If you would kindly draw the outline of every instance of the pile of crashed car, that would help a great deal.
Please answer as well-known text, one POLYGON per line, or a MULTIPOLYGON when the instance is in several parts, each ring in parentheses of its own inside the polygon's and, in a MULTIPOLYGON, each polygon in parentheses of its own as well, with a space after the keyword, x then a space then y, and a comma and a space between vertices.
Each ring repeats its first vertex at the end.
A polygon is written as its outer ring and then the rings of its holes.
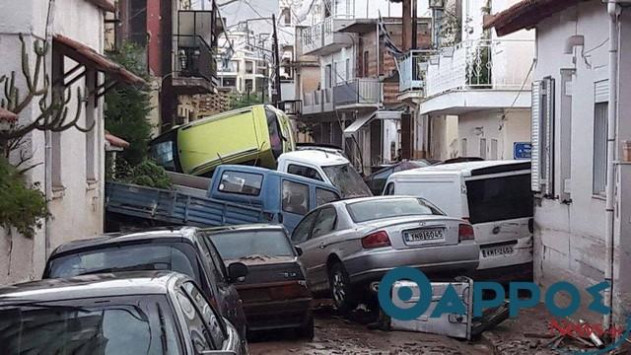
POLYGON ((292 136, 282 123, 270 129, 279 113, 268 108, 261 112, 270 132, 269 147, 281 149, 272 155, 276 170, 224 158, 220 162, 198 159, 198 175, 184 170, 173 151, 167 153, 164 143, 183 145, 181 138, 169 140, 173 133, 157 138, 154 152, 174 168, 169 172, 174 188, 165 190, 114 182, 107 182, 107 228, 112 232, 97 238, 75 241, 58 247, 49 257, 42 280, 0 289, 0 353, 95 353, 114 354, 161 353, 246 354, 249 333, 279 329, 293 329, 296 336, 311 339, 314 333, 313 316, 310 306, 314 297, 331 296, 339 312, 350 312, 360 303, 374 305, 378 281, 390 270, 403 265, 420 269, 434 280, 448 280, 460 275, 498 280, 500 276, 512 280, 532 277, 532 199, 530 195, 530 163, 476 161, 448 164, 407 164, 405 168, 385 167, 380 176, 383 196, 375 196, 344 154, 336 149, 312 147, 284 152, 283 144, 294 145, 292 136))

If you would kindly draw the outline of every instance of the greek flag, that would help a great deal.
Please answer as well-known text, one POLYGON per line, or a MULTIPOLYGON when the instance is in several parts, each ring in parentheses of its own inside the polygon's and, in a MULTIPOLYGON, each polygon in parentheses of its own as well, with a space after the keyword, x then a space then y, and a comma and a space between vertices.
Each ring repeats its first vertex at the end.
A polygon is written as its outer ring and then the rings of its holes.
POLYGON ((405 54, 395 45, 387 30, 384 22, 379 11, 378 29, 379 27, 379 37, 384 44, 385 47, 397 60, 405 54))

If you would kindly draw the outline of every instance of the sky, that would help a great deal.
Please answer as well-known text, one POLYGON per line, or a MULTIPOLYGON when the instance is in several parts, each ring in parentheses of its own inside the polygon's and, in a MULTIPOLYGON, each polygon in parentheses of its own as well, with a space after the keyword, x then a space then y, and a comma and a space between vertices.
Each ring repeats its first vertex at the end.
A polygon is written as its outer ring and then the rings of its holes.
MULTIPOLYGON (((271 17, 272 13, 278 14, 278 0, 240 0, 220 8, 220 12, 227 20, 226 26, 232 26, 243 20, 264 17, 271 17)), ((255 31, 255 33, 271 33, 272 29, 271 20, 269 21, 255 21, 250 23, 250 29, 255 31)), ((211 0, 192 0, 194 8, 201 8, 202 1, 205 1, 205 5, 207 9, 210 7, 211 0)), ((227 1, 225 0, 217 0, 217 3, 220 4, 227 1)))

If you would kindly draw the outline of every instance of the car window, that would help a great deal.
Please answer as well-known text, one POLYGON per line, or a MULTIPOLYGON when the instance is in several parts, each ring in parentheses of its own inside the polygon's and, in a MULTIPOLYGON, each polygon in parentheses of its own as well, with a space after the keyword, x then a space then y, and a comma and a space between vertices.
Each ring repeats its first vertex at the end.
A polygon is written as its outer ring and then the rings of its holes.
POLYGON ((262 187, 263 176, 258 174, 231 171, 227 171, 222 174, 219 186, 219 191, 223 192, 248 195, 257 196, 259 195, 262 187))
POLYGON ((282 194, 283 198, 282 203, 282 207, 283 211, 300 215, 305 215, 309 210, 309 189, 308 185, 285 180, 282 182, 282 194))
POLYGON ((394 195, 394 183, 389 183, 386 187, 383 194, 386 195, 394 195))
POLYGON ((220 281, 227 281, 227 271, 225 270, 225 266, 222 259, 219 255, 214 249, 212 243, 208 239, 207 235, 201 233, 198 239, 200 245, 203 251, 204 255, 207 260, 212 273, 215 278, 220 281))
POLYGON ((223 259, 226 260, 234 261, 253 256, 274 257, 295 257, 295 252, 284 231, 280 229, 274 230, 254 230, 217 232, 210 235, 214 244, 216 245, 223 259))
POLYGON ((311 238, 316 238, 331 232, 335 229, 337 218, 336 210, 332 207, 322 208, 314 224, 313 231, 311 238))
POLYGON ((316 205, 319 206, 327 203, 336 201, 340 199, 340 197, 335 193, 331 191, 319 188, 316 188, 316 205))
POLYGON ((191 342, 197 354, 207 350, 219 350, 214 347, 207 328, 204 323, 204 320, 202 316, 193 304, 190 298, 181 290, 177 290, 175 294, 178 304, 179 304, 184 315, 185 327, 190 336, 191 342))
POLYGON ((193 302, 197 309, 201 314, 209 332, 213 345, 214 349, 221 349, 226 338, 225 324, 221 322, 215 311, 207 301, 197 287, 191 282, 186 282, 183 286, 184 290, 193 302))
POLYGON ((297 244, 302 243, 308 239, 310 235, 311 229, 319 211, 317 210, 307 215, 297 226, 294 230, 292 237, 292 243, 297 244))
POLYGON ((348 204, 347 208, 354 222, 358 223, 375 220, 407 216, 428 215, 445 215, 438 208, 422 198, 404 197, 406 198, 387 198, 367 200, 348 204))
POLYGON ((320 174, 314 169, 306 166, 294 164, 289 164, 288 167, 287 172, 291 174, 297 175, 313 179, 321 181, 323 181, 323 180, 320 174))

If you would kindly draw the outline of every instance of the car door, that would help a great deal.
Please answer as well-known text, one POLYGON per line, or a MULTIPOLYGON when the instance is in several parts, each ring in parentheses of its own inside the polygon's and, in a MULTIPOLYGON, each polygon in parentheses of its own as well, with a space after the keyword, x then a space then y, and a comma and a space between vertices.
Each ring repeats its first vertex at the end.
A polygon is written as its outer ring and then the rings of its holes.
POLYGON ((200 354, 206 351, 219 350, 214 345, 209 331, 208 331, 201 313, 194 304, 191 298, 186 294, 182 288, 175 289, 175 305, 180 309, 182 316, 182 326, 184 330, 187 348, 192 349, 194 354, 200 354))
POLYGON ((296 226, 309 211, 310 202, 310 196, 309 185, 293 181, 286 179, 282 179, 281 184, 281 191, 282 199, 281 214, 283 218, 283 224, 291 234, 296 226))

